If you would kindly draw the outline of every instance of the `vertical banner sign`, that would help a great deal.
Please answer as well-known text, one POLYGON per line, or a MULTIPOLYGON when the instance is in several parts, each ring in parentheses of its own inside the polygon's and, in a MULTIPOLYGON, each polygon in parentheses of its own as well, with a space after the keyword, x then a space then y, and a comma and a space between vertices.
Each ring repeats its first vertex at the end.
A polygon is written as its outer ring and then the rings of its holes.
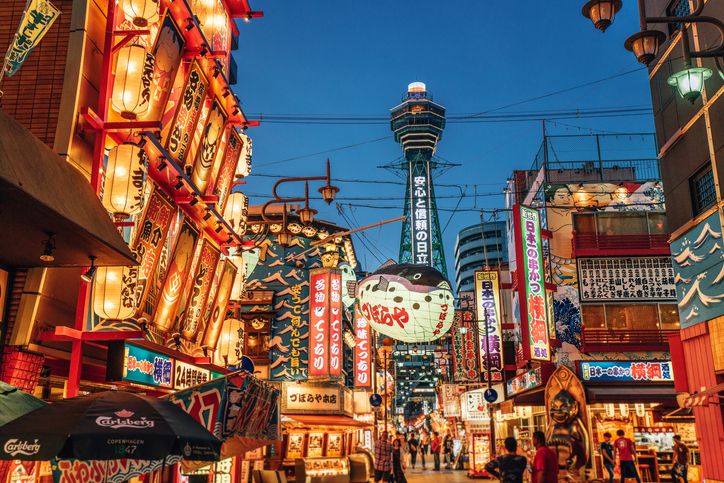
POLYGON ((354 386, 357 388, 371 388, 372 377, 371 362, 371 336, 369 323, 366 318, 362 315, 358 307, 355 307, 355 336, 356 340, 355 353, 355 366, 354 375, 355 373, 354 386))
POLYGON ((44 0, 31 0, 25 13, 21 21, 18 29, 5 57, 4 73, 9 77, 15 74, 20 68, 34 47, 36 46, 51 27, 60 14, 59 10, 48 1, 44 0))
POLYGON ((519 262, 517 268, 523 355, 526 360, 533 360, 550 361, 550 350, 548 328, 549 323, 548 318, 547 301, 544 283, 545 279, 540 227, 540 218, 537 210, 521 205, 516 205, 513 210, 516 239, 516 257, 519 262))
POLYGON ((216 294, 215 302, 208 321, 203 341, 203 345, 212 348, 216 348, 223 323, 226 317, 227 308, 237 270, 236 266, 230 259, 226 259, 223 264, 218 290, 216 294))
POLYGON ((205 192, 211 175, 217 149, 223 136, 226 120, 223 109, 218 101, 214 101, 211 108, 202 136, 191 178, 201 192, 205 192))
POLYGON ((200 67, 194 62, 190 70, 180 101, 168 140, 167 151, 180 164, 184 164, 193 134, 203 106, 208 86, 208 82, 200 67))
POLYGON ((414 163, 410 172, 409 187, 412 219, 411 223, 412 263, 432 266, 432 230, 430 217, 429 166, 427 163, 414 163))
POLYGON ((329 300, 330 311, 329 344, 329 375, 333 377, 340 377, 342 374, 342 308, 342 289, 341 272, 335 269, 331 269, 329 276, 330 283, 329 300))
POLYGON ((474 311, 470 310, 459 310, 455 312, 455 318, 452 332, 453 336, 453 366, 454 381, 464 383, 479 382, 478 361, 474 311))
POLYGON ((220 213, 224 212, 226 201, 231 190, 233 180, 238 160, 242 150, 242 143, 238 133, 234 127, 230 127, 228 141, 224 152, 216 182, 215 193, 218 197, 217 207, 220 213))
POLYGON ((154 324, 163 331, 169 330, 173 324, 180 297, 189 274, 199 233, 193 226, 190 221, 184 218, 176 242, 172 257, 169 262, 159 302, 155 313, 154 324))
POLYGON ((185 40, 174 23, 170 13, 167 13, 159 30, 153 52, 155 60, 155 66, 152 81, 150 106, 147 112, 142 116, 142 120, 160 120, 163 114, 174 83, 177 71, 181 61, 185 44, 185 40))
POLYGON ((198 328, 214 277, 214 272, 219 261, 220 253, 208 240, 204 240, 198 265, 193 280, 192 291, 186 309, 185 318, 181 332, 182 336, 188 340, 193 340, 198 328))
POLYGON ((503 382, 503 364, 501 316, 499 282, 499 273, 495 271, 475 271, 475 292, 477 307, 477 314, 480 328, 479 330, 480 364, 483 381, 488 381, 488 369, 490 369, 490 382, 503 382), (486 319, 487 312, 487 341, 485 327, 486 319), (488 368, 488 358, 490 362, 490 368, 488 368))
POLYGON ((136 307, 142 309, 148 285, 155 271, 156 265, 160 257, 175 209, 162 195, 159 189, 155 188, 148 202, 145 213, 136 232, 133 250, 139 262, 136 292, 136 307))
POLYGON ((329 300, 330 284, 330 273, 328 269, 318 269, 310 271, 310 324, 309 347, 309 377, 324 377, 329 375, 329 348, 330 304, 329 300))

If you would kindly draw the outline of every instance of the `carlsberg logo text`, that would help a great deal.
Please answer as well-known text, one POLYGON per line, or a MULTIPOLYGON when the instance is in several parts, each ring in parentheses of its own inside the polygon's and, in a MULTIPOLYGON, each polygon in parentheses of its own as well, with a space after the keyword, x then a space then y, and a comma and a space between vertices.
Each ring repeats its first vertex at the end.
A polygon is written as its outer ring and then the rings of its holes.
POLYGON ((112 429, 127 428, 145 429, 154 427, 154 421, 148 420, 144 418, 136 419, 118 417, 108 416, 98 416, 95 421, 98 426, 112 428, 112 429))
POLYGON ((41 445, 38 443, 38 439, 35 439, 34 442, 23 441, 16 439, 8 439, 4 446, 4 451, 8 454, 14 457, 20 455, 30 456, 39 453, 41 445))

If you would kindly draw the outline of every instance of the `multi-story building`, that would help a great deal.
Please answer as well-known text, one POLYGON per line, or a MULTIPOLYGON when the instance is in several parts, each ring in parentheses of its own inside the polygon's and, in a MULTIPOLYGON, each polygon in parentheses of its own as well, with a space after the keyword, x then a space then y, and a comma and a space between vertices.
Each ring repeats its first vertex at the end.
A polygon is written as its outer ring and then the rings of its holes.
MULTIPOLYGON (((589 418, 583 423, 589 436, 588 448, 595 448, 606 430, 613 433, 620 428, 642 445, 657 448, 658 461, 647 462, 663 476, 670 470, 669 452, 675 431, 683 434, 699 456, 692 424, 667 417, 677 409, 668 336, 679 331, 673 268, 668 249, 669 233, 665 211, 664 188, 660 180, 653 135, 547 136, 531 170, 514 172, 508 187, 509 208, 513 210, 508 230, 514 299, 513 304, 519 351, 518 364, 526 369, 518 377, 524 380, 531 367, 539 373, 538 386, 520 389, 520 381, 510 382, 506 396, 521 405, 545 410, 544 392, 536 394, 556 366, 568 366, 578 377, 589 418), (666 435, 652 438, 653 432, 666 435), (542 267, 535 260, 540 255, 542 267)), ((593 451, 589 456, 598 475, 603 474, 600 456, 593 451)))
POLYGON ((481 269, 486 264, 492 268, 507 265, 508 256, 507 241, 505 234, 505 221, 493 221, 480 224, 475 224, 462 229, 457 235, 454 248, 455 262, 456 284, 457 292, 471 292, 474 288, 474 272, 481 269))

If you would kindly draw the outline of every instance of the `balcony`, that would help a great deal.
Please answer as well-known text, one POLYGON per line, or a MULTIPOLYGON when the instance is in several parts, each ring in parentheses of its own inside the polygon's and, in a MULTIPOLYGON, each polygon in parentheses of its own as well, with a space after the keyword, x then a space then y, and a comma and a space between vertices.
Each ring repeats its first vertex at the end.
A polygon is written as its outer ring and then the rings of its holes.
POLYGON ((572 247, 573 257, 610 256, 653 255, 670 256, 668 241, 670 234, 647 234, 625 235, 581 234, 573 232, 572 247))
POLYGON ((582 348, 584 352, 638 351, 669 351, 668 336, 680 332, 676 329, 666 330, 621 330, 599 329, 588 329, 584 327, 582 333, 582 348))

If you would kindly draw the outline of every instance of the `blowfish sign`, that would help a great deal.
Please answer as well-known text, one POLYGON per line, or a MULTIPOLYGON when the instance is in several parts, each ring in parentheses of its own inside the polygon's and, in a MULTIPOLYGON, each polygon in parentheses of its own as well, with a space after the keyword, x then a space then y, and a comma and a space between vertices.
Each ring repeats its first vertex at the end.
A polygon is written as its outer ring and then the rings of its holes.
POLYGON ((356 312, 355 329, 356 342, 355 351, 355 387, 360 388, 367 388, 371 387, 372 372, 371 369, 371 349, 370 342, 371 336, 369 322, 359 312, 358 306, 356 312))
POLYGON ((310 271, 310 318, 309 355, 310 359, 309 372, 310 377, 322 378, 331 376, 336 377, 341 376, 342 354, 342 333, 341 274, 335 269, 319 269, 310 271))
POLYGON ((519 204, 514 210, 514 224, 516 239, 516 252, 518 263, 518 287, 520 303, 521 329, 523 339, 522 347, 525 360, 535 360, 550 361, 550 349, 548 331, 548 311, 546 305, 545 281, 539 213, 534 209, 519 204))

